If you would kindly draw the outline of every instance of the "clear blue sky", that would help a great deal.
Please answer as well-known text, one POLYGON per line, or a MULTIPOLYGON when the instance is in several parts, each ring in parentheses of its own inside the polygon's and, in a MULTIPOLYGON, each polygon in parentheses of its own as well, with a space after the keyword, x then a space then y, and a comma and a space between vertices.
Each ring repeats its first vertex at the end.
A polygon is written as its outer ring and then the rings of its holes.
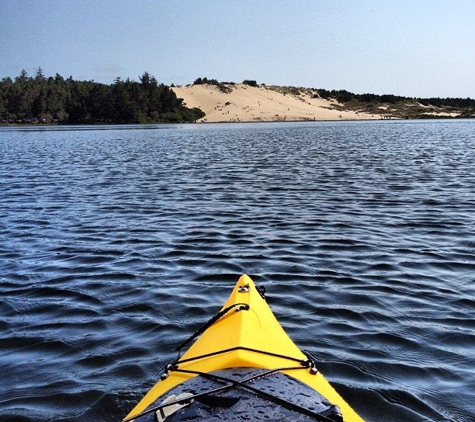
POLYGON ((24 68, 32 77, 40 65, 46 76, 60 75, 76 79, 110 83, 118 76, 135 80, 146 71, 165 84, 189 84, 199 77, 215 78, 221 81, 240 82, 245 79, 253 79, 260 83, 346 90, 357 93, 392 94, 419 97, 475 97, 475 0, 175 0, 0 0, 0 77, 17 77, 24 68))

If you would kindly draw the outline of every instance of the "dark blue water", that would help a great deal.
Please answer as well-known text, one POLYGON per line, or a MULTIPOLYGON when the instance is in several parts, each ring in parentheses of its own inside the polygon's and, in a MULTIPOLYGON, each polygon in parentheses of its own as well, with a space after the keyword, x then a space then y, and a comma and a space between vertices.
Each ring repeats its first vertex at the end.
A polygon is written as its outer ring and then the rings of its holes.
POLYGON ((387 421, 474 421, 475 401, 475 121, 408 121, 113 127, 1 128, 0 137, 0 421, 97 421, 122 419, 159 377, 164 364, 176 356, 171 350, 217 311, 242 273, 247 273, 267 289, 271 307, 295 343, 314 354, 320 370, 368 422, 387 421))

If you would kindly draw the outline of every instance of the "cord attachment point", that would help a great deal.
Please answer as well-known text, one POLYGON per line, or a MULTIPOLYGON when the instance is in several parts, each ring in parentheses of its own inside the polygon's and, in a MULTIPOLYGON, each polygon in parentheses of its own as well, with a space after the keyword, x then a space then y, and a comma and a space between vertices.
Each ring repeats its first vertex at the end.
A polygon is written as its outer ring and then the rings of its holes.
POLYGON ((239 285, 238 292, 241 293, 246 293, 250 291, 250 287, 249 284, 244 285, 240 286, 239 285))
POLYGON ((244 310, 249 310, 250 308, 251 307, 247 304, 240 304, 240 305, 236 307, 236 312, 238 312, 244 310))
POLYGON ((266 300, 266 288, 264 286, 263 286, 256 287, 257 290, 261 297, 265 300, 266 300))
POLYGON ((310 374, 315 375, 318 373, 318 368, 317 368, 315 363, 314 360, 309 358, 309 359, 301 361, 301 365, 304 367, 309 369, 310 374))

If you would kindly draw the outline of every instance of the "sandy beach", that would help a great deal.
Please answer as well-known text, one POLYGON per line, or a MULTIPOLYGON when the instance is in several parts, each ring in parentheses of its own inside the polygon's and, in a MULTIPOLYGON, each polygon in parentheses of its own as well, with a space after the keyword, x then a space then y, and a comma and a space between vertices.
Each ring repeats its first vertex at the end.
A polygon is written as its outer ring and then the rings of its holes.
POLYGON ((207 84, 180 86, 172 88, 178 97, 183 99, 187 107, 198 107, 207 114, 200 122, 247 122, 270 121, 341 120, 381 119, 380 115, 375 115, 349 110, 343 110, 339 103, 334 100, 328 100, 316 96, 314 91, 304 88, 290 88, 260 85, 256 87, 245 84, 226 84, 231 92, 224 93, 215 85, 207 84))

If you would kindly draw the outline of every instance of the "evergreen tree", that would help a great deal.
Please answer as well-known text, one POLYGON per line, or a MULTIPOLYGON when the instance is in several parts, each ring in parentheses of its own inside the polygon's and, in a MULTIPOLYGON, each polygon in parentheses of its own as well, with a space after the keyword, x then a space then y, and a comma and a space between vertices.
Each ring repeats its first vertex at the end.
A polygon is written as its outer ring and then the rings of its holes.
POLYGON ((70 77, 65 80, 59 73, 52 77, 46 78, 41 67, 38 67, 34 78, 29 76, 24 69, 13 82, 9 77, 0 81, 0 122, 52 122, 81 124, 106 123, 142 123, 194 121, 205 115, 200 109, 187 109, 169 87, 158 83, 156 79, 146 71, 141 77, 139 82, 117 78, 111 86, 91 81, 77 81, 70 77))

